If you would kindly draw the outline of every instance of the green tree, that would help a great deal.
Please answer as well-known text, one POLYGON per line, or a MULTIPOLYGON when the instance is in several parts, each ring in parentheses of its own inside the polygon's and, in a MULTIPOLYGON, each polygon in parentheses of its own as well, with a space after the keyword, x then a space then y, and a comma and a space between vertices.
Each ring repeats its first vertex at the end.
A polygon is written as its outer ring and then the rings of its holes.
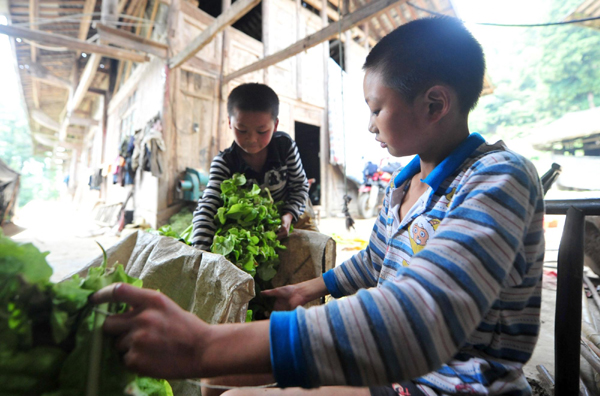
POLYGON ((19 195, 19 206, 22 206, 34 199, 50 200, 57 199, 59 195, 57 185, 61 173, 54 162, 50 158, 41 156, 34 156, 32 140, 26 120, 21 112, 14 112, 0 111, 0 157, 10 167, 21 174, 21 179, 19 195))
MULTIPOLYGON (((518 138, 530 133, 532 129, 548 123, 570 112, 589 108, 588 97, 593 97, 597 106, 600 104, 600 31, 577 25, 520 28, 514 27, 486 27, 485 35, 478 37, 486 53, 489 74, 495 89, 494 94, 483 97, 471 117, 471 129, 489 135, 496 135, 504 139, 518 138)), ((580 4, 580 0, 553 0, 550 7, 539 15, 539 20, 552 21, 560 21, 580 4)))

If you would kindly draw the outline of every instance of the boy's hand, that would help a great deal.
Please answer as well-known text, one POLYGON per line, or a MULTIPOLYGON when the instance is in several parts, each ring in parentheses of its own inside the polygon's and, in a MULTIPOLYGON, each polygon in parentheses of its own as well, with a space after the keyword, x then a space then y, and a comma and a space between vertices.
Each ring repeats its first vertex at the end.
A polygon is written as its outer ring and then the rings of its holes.
POLYGON ((292 310, 311 301, 329 294, 322 277, 314 279, 297 284, 280 287, 273 289, 261 291, 261 294, 268 297, 272 297, 276 298, 274 306, 274 311, 287 311, 292 310))
POLYGON ((277 232, 277 238, 280 240, 287 237, 289 235, 289 231, 293 218, 291 214, 289 213, 285 213, 281 218, 281 225, 277 232))
POLYGON ((131 310, 125 313, 107 317, 103 327, 104 331, 117 337, 115 346, 123 355, 123 360, 127 368, 143 375, 166 379, 199 377, 203 370, 200 364, 202 351, 205 349, 211 326, 202 321, 194 315, 185 311, 163 294, 152 290, 136 288, 127 284, 116 283, 101 289, 91 297, 91 302, 95 304, 121 302, 130 305, 131 310))

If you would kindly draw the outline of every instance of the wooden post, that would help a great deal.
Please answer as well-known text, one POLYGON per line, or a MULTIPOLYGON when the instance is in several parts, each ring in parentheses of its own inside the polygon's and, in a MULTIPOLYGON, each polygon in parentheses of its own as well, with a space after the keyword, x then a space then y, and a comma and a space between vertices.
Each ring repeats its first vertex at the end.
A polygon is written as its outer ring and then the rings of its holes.
MULTIPOLYGON (((344 69, 348 72, 348 48, 350 47, 350 43, 351 39, 350 30, 348 30, 344 33, 345 39, 343 43, 340 44, 343 46, 343 51, 341 55, 345 58, 342 60, 344 69)), ((349 15, 350 11, 350 0, 343 0, 343 16, 349 15)))
MULTIPOLYGON (((171 70, 167 64, 164 68, 166 74, 165 83, 165 89, 163 103, 163 136, 167 147, 166 160, 166 173, 160 182, 159 190, 166 189, 166 195, 162 191, 158 198, 157 214, 161 210, 165 209, 176 201, 175 190, 175 184, 178 172, 177 153, 177 128, 173 118, 177 117, 177 108, 173 107, 174 100, 179 90, 179 77, 181 70, 171 70)), ((170 47, 169 51, 173 50, 179 43, 180 38, 179 33, 179 23, 181 15, 181 0, 171 0, 171 5, 169 9, 167 34, 169 35, 169 40, 175 47, 170 47)))
MULTIPOLYGON (((263 53, 263 57, 269 56, 270 52, 270 0, 263 0, 261 4, 262 20, 262 31, 263 53)), ((269 85, 268 70, 268 66, 263 71, 263 80, 264 84, 269 85)))
MULTIPOLYGON (((296 57, 296 96, 298 100, 302 100, 302 75, 303 57, 303 53, 299 53, 296 57)), ((296 41, 298 41, 305 36, 302 33, 302 27, 303 27, 301 15, 301 0, 296 0, 296 41)))
MULTIPOLYGON (((325 217, 329 217, 331 212, 330 199, 332 193, 331 178, 331 171, 329 161, 330 156, 329 133, 329 97, 328 90, 329 86, 328 71, 328 67, 330 55, 329 42, 325 40, 322 44, 323 62, 323 83, 324 105, 320 135, 320 175, 321 179, 320 200, 320 206, 324 209, 325 217)), ((327 6, 327 0, 322 0, 322 5, 320 13, 322 25, 323 29, 328 25, 327 6)))
MULTIPOLYGON (((226 93, 228 93, 228 85, 223 79, 226 72, 228 72, 229 66, 229 57, 230 39, 226 28, 222 32, 221 68, 219 76, 218 89, 218 104, 219 108, 218 115, 218 120, 217 135, 215 141, 217 147, 214 151, 215 154, 221 150, 226 144, 225 137, 226 133, 224 133, 227 123, 223 120, 228 117, 226 106, 226 93)), ((222 0, 222 14, 231 6, 231 0, 222 0)))

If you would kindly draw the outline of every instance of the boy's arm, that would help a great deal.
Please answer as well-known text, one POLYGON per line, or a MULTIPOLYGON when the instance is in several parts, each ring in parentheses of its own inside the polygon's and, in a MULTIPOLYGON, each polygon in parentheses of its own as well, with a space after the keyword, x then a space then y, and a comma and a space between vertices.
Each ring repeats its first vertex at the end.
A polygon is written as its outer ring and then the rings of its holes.
POLYGON ((193 215, 193 234, 192 245, 204 251, 209 251, 212 244, 215 231, 216 231, 214 217, 219 207, 222 207, 223 202, 220 196, 221 192, 220 186, 223 181, 231 177, 231 172, 223 158, 218 156, 213 159, 211 165, 208 184, 203 194, 193 215))
POLYGON ((287 187, 288 192, 286 200, 282 209, 282 214, 288 213, 292 215, 294 223, 304 213, 306 201, 308 198, 308 181, 305 174, 297 147, 295 142, 291 141, 291 145, 286 156, 286 163, 288 172, 287 187))
POLYGON ((377 217, 370 237, 368 246, 343 263, 328 271, 323 275, 323 279, 328 290, 331 295, 336 298, 351 295, 359 291, 359 290, 377 286, 378 281, 387 246, 388 233, 386 229, 386 220, 388 216, 389 204, 389 200, 391 193, 391 188, 387 186, 382 208, 377 217))
POLYGON ((510 352, 487 340, 492 337, 496 328, 489 329, 483 319, 499 296, 503 286, 514 284, 519 293, 503 297, 533 314, 539 308, 535 293, 540 282, 543 257, 543 195, 534 169, 498 154, 496 164, 478 164, 455 197, 453 207, 423 251, 413 257, 409 267, 400 267, 395 279, 383 282, 381 287, 361 290, 355 295, 306 310, 300 308, 293 312, 274 312, 271 316, 271 352, 274 374, 280 386, 369 385, 391 383, 418 377, 431 372, 452 359, 465 343, 474 342, 473 348, 480 346, 485 353, 519 362, 527 353, 512 349, 524 344, 535 342, 537 325, 534 318, 527 318, 527 323, 516 321, 514 325, 527 330, 517 336, 504 333, 505 343, 511 340, 510 352))
MULTIPOLYGON (((210 326, 159 293, 126 285, 110 285, 92 296, 92 303, 124 302, 135 308, 124 314, 107 317, 103 330, 117 337, 116 348, 123 353, 126 367, 142 374, 163 378, 180 378, 273 372, 279 387, 342 385, 362 386, 387 384, 418 377, 432 371, 451 359, 475 331, 493 302, 497 300, 504 282, 520 284, 519 293, 508 297, 527 306, 531 295, 540 281, 543 261, 543 199, 539 182, 522 167, 506 173, 513 165, 508 161, 494 166, 480 166, 465 184, 464 189, 453 198, 459 200, 438 229, 438 233, 412 261, 410 267, 400 269, 397 279, 385 283, 382 287, 359 291, 356 295, 306 310, 301 308, 290 312, 273 312, 270 321, 210 326), (523 260, 516 260, 519 251, 524 252, 523 260), (516 278, 535 280, 520 283, 516 278)), ((488 338, 497 338, 492 328, 488 338)), ((513 347, 517 346, 508 335, 513 347)))

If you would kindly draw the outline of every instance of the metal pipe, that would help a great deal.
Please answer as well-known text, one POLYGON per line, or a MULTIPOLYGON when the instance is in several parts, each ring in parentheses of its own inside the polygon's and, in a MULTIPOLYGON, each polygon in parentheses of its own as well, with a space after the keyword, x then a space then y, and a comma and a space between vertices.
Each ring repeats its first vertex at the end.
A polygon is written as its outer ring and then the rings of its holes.
POLYGON ((558 266, 558 280, 556 302, 555 327, 555 377, 556 383, 555 396, 571 396, 579 393, 579 383, 581 336, 581 287, 583 281, 584 235, 584 212, 571 206, 567 211, 567 215, 559 249, 558 266))
POLYGON ((571 199, 569 200, 545 200, 546 214, 557 215, 565 215, 570 207, 575 207, 583 213, 583 215, 600 215, 600 199, 571 199))

